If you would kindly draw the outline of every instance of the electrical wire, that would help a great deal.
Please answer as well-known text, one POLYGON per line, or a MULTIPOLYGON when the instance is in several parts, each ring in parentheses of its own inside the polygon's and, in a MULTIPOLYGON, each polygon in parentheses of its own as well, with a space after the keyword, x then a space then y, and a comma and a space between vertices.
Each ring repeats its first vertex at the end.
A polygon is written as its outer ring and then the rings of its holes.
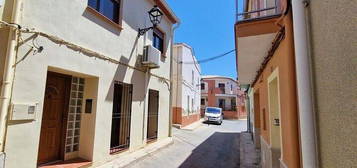
POLYGON ((178 62, 181 64, 200 64, 209 62, 225 56, 235 51, 236 51, 236 49, 232 49, 234 50, 231 50, 225 53, 209 58, 196 61, 190 62, 178 62))

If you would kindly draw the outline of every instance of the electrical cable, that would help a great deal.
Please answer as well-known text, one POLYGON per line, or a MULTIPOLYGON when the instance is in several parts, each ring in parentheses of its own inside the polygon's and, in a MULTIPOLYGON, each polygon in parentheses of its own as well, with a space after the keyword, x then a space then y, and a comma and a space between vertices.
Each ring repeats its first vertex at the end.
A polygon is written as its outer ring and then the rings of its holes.
POLYGON ((196 61, 190 62, 178 62, 181 64, 200 64, 212 61, 225 56, 235 51, 236 51, 236 49, 232 49, 234 50, 231 50, 225 53, 209 58, 196 61))

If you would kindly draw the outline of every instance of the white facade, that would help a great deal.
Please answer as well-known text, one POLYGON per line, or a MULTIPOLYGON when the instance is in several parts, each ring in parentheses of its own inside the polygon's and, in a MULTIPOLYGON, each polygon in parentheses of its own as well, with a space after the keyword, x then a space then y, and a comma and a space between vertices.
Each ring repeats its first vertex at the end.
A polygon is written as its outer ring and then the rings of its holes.
MULTIPOLYGON (((47 72, 50 71, 83 78, 85 79, 84 92, 84 99, 93 99, 93 110, 91 114, 81 113, 80 143, 78 152, 64 154, 65 159, 80 157, 92 161, 94 167, 124 154, 116 155, 110 155, 109 150, 110 146, 114 83, 117 81, 132 84, 133 88, 130 137, 130 147, 128 152, 138 149, 146 145, 146 139, 148 104, 148 89, 159 90, 158 140, 169 137, 170 123, 169 105, 170 97, 170 70, 172 35, 173 22, 165 16, 158 26, 165 34, 165 51, 160 60, 160 68, 142 72, 140 61, 144 46, 152 44, 152 31, 147 32, 144 36, 137 38, 137 29, 151 26, 147 12, 154 6, 154 2, 150 0, 122 0, 122 28, 116 27, 89 11, 87 7, 87 0, 63 0, 57 1, 37 0, 35 1, 22 1, 19 24, 27 28, 33 28, 37 31, 49 34, 93 51, 120 62, 119 64, 114 62, 97 58, 61 44, 57 44, 47 38, 40 36, 33 38, 33 33, 21 33, 22 40, 31 39, 20 45, 17 55, 19 59, 24 58, 16 66, 12 97, 12 103, 37 103, 35 120, 13 121, 8 122, 5 148, 7 168, 30 168, 37 166, 37 161, 43 109, 47 72), (45 47, 41 53, 34 53, 30 48, 34 44, 45 47)), ((0 55, 1 61, 6 55, 0 55)), ((0 46, 2 51, 7 49, 0 46)), ((0 42, 7 39, 0 38, 0 42)))
POLYGON ((200 111, 200 105, 201 93, 200 89, 201 73, 200 67, 196 59, 192 48, 186 44, 181 43, 174 45, 174 52, 173 56, 174 62, 173 78, 174 90, 173 107, 181 107, 183 110, 183 116, 194 114, 198 114, 200 111))

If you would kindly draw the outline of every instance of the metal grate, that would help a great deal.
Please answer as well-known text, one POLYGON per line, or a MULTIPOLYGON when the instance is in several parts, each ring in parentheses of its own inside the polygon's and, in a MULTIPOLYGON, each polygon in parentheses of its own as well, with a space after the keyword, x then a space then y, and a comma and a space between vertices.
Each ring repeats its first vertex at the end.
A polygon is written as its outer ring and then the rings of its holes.
POLYGON ((83 78, 73 77, 72 76, 71 91, 69 107, 68 118, 67 122, 66 143, 65 152, 67 153, 74 152, 79 150, 80 127, 81 119, 81 114, 83 99, 84 87, 85 81, 83 78))
POLYGON ((115 153, 129 148, 130 144, 130 132, 131 116, 132 94, 132 86, 133 85, 116 82, 114 85, 113 109, 112 118, 111 139, 110 150, 110 154, 115 153))

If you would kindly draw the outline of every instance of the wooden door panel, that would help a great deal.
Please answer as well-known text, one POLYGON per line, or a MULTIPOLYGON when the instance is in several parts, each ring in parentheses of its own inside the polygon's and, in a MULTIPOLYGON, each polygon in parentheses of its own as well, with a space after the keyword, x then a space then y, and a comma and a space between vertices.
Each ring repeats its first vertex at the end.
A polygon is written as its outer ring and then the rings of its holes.
POLYGON ((147 138, 149 141, 152 140, 156 139, 158 134, 158 119, 159 101, 159 91, 149 90, 149 100, 148 111, 148 115, 147 134, 147 138))
POLYGON ((43 111, 41 129, 38 158, 38 164, 41 164, 62 159, 63 148, 64 148, 62 139, 65 137, 63 133, 65 124, 64 119, 64 115, 67 115, 68 95, 70 91, 70 81, 71 77, 54 73, 49 72, 47 78, 45 94, 43 111))

